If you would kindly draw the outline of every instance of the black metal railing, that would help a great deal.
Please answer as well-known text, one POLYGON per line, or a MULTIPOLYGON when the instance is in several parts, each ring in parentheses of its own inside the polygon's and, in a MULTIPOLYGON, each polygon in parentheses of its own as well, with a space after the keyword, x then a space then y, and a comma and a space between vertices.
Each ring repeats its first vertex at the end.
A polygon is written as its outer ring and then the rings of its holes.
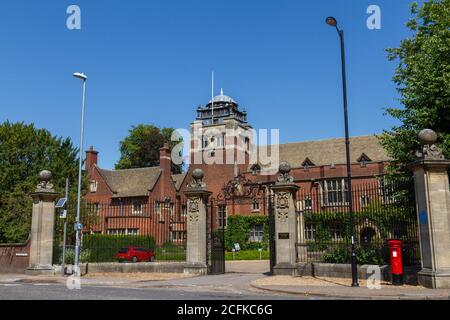
MULTIPOLYGON (((186 254, 186 204, 179 201, 166 198, 162 201, 144 199, 104 201, 100 202, 82 202, 80 215, 83 226, 80 257, 81 262, 110 262, 117 261, 116 255, 121 248, 133 246, 141 247, 155 254, 155 261, 184 261, 186 254)), ((76 204, 72 202, 67 210, 67 218, 62 220, 59 216, 60 210, 56 214, 56 220, 54 258, 54 263, 61 263, 64 228, 64 222, 67 223, 66 245, 70 248, 75 242, 75 236, 74 225, 76 213, 76 204)))
MULTIPOLYGON (((389 262, 388 240, 394 239, 403 240, 403 260, 405 265, 415 265, 420 263, 420 253, 413 181, 409 179, 393 180, 383 179, 366 182, 353 181, 352 186, 356 249, 358 264, 385 264, 389 262)), ((328 185, 324 182, 315 184, 311 190, 300 190, 297 195, 297 211, 299 224, 298 231, 304 236, 299 238, 297 248, 298 262, 304 262, 349 263, 351 258, 350 254, 351 234, 349 223, 349 205, 347 201, 345 184, 341 186, 328 185)))

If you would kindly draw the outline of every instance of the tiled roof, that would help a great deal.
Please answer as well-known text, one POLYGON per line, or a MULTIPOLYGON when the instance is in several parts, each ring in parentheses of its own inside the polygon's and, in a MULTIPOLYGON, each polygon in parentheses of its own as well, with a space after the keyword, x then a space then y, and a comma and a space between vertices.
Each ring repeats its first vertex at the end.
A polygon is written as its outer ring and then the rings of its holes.
POLYGON ((143 168, 120 170, 109 170, 99 169, 100 173, 114 193, 114 197, 130 197, 147 196, 149 190, 152 190, 156 183, 162 171, 160 167, 151 167, 149 168, 143 168))
MULTIPOLYGON (((279 157, 280 161, 287 161, 293 168, 300 167, 308 160, 307 162, 312 162, 315 166, 344 164, 346 163, 345 142, 345 138, 335 138, 331 139, 283 144, 279 144, 279 157)), ((375 136, 359 136, 350 138, 350 155, 352 163, 357 163, 363 154, 374 162, 390 161, 391 159, 387 154, 386 150, 381 145, 379 139, 375 136)), ((270 148, 268 152, 270 155, 270 148)))
POLYGON ((185 178, 187 173, 181 173, 183 174, 178 174, 172 175, 172 179, 174 183, 176 190, 179 191, 185 178))

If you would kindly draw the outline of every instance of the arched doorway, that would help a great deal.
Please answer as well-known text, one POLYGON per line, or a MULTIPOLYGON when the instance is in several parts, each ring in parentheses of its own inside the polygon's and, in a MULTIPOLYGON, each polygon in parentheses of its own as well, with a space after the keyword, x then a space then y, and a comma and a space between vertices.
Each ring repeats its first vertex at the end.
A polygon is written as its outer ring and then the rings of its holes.
POLYGON ((366 245, 371 244, 371 243, 373 239, 376 235, 377 234, 374 228, 372 227, 365 227, 361 230, 360 235, 360 242, 362 245, 366 245))

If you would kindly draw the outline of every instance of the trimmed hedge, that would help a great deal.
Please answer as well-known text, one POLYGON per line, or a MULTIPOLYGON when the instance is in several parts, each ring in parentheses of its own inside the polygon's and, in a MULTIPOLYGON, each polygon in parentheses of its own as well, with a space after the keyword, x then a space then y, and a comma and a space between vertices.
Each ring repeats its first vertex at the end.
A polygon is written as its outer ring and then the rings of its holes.
POLYGON ((120 248, 131 246, 139 246, 151 251, 155 251, 155 247, 156 247, 154 238, 150 236, 130 236, 112 235, 90 234, 83 236, 82 250, 89 250, 90 254, 88 258, 88 262, 111 262, 115 261, 115 256, 118 252, 120 248))

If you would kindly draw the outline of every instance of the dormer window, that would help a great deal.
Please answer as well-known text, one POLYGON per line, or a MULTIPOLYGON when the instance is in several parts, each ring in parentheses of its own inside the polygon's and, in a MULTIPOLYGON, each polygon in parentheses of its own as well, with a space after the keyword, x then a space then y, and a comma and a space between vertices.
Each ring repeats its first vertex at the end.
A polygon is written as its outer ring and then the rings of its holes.
POLYGON ((255 175, 259 174, 261 171, 261 169, 259 165, 258 164, 254 164, 251 168, 252 174, 255 175))
POLYGON ((315 164, 308 158, 307 157, 301 165, 305 168, 303 169, 307 170, 311 167, 315 166, 315 164))
POLYGON ((90 192, 93 193, 97 192, 97 190, 98 184, 96 180, 91 180, 90 183, 90 192))
POLYGON ((361 167, 365 167, 367 163, 367 162, 371 162, 372 160, 364 153, 362 153, 360 157, 357 160, 358 163, 360 163, 361 167))

